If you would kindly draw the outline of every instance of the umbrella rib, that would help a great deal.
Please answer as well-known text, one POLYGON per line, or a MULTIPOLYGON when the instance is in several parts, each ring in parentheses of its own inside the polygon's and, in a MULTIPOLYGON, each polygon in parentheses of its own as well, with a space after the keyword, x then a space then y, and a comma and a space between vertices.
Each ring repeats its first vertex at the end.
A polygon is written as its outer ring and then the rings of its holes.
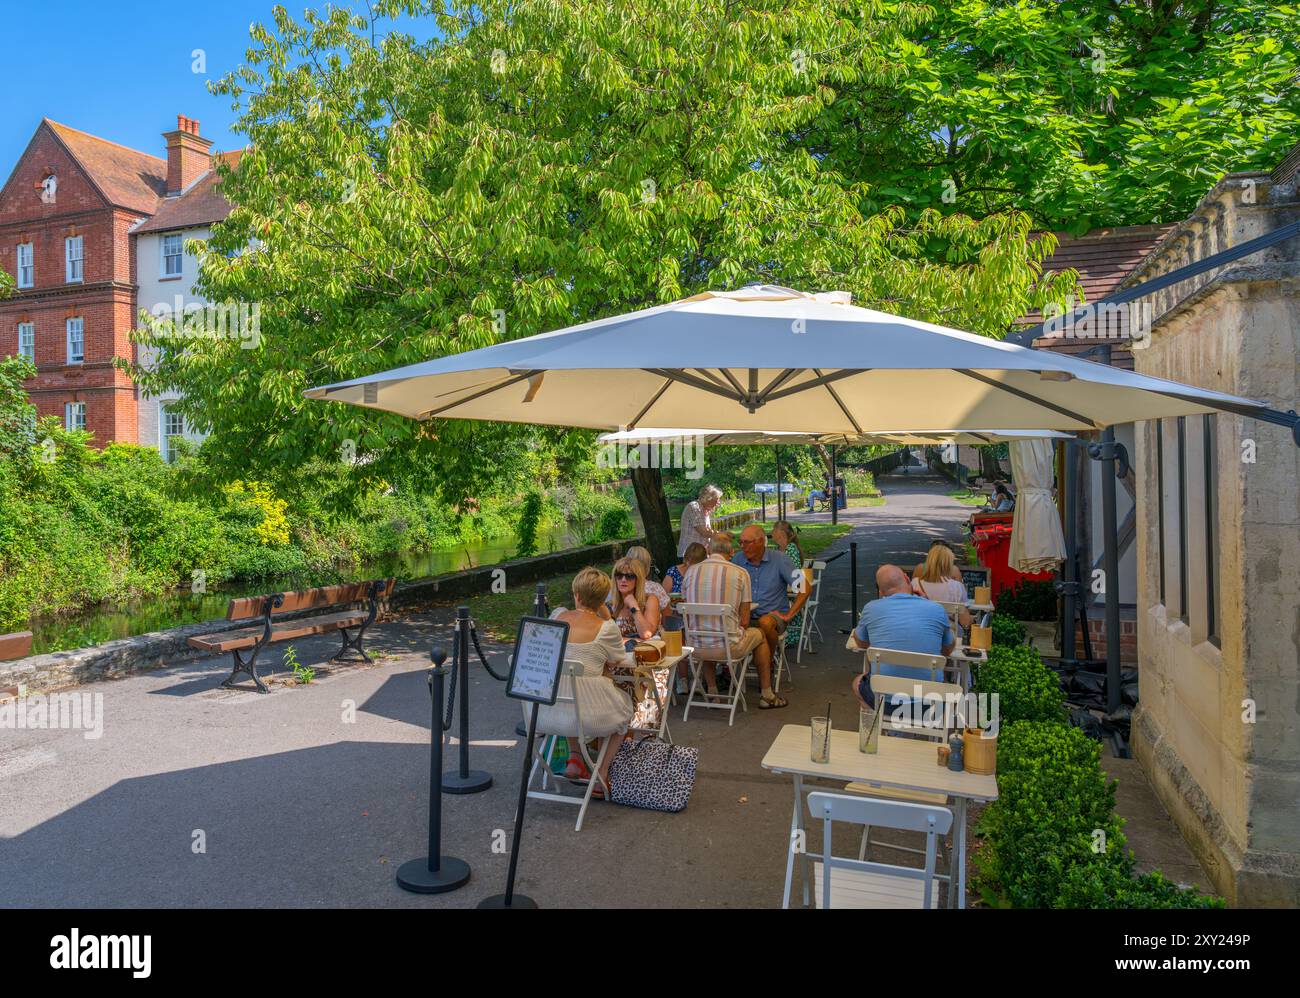
POLYGON ((953 369, 959 373, 997 389, 1006 392, 1070 418, 1083 422, 1094 428, 1100 428, 1100 424, 1094 420, 1068 409, 1042 399, 1037 398, 1029 393, 968 369, 953 369))
POLYGON ((818 376, 811 380, 772 393, 765 401, 769 402, 793 395, 815 387, 855 375, 865 373, 872 369, 860 368, 843 369, 830 374, 818 376))
POLYGON ((673 379, 665 377, 664 383, 643 408, 628 425, 627 429, 635 429, 637 425, 640 421, 673 383, 673 379))
MULTIPOLYGON (((831 396, 854 429, 858 433, 862 432, 861 428, 844 403, 835 391, 829 382, 823 382, 823 386, 831 396)), ((813 369, 813 373, 819 378, 823 377, 819 369, 813 369)))
POLYGON ((694 369, 701 377, 705 378, 721 387, 725 387, 723 380, 706 369, 700 368, 696 368, 694 369))
POLYGON ((707 392, 719 395, 732 401, 743 402, 743 398, 727 391, 724 387, 703 379, 695 377, 679 369, 642 369, 648 373, 667 378, 707 392))
POLYGON ((786 369, 780 374, 759 394, 757 399, 760 404, 766 402, 769 395, 792 377, 800 373, 806 369, 786 369))
POLYGON ((542 373, 540 370, 530 370, 510 378, 496 385, 477 391, 464 398, 436 409, 428 410, 418 414, 416 418, 420 420, 432 418, 452 409, 542 373))
POLYGON ((738 396, 742 401, 746 393, 745 390, 738 381, 731 373, 728 369, 720 367, 718 370, 731 385, 736 392, 738 396))

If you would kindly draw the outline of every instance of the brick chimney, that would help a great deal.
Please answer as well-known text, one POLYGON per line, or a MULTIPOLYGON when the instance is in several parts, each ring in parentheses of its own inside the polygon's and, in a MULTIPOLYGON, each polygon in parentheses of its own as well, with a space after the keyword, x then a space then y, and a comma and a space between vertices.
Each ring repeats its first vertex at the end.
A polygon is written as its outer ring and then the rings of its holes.
POLYGON ((211 169, 210 150, 213 142, 199 135, 199 121, 178 114, 176 130, 163 133, 167 150, 167 177, 166 192, 168 196, 178 194, 211 169))

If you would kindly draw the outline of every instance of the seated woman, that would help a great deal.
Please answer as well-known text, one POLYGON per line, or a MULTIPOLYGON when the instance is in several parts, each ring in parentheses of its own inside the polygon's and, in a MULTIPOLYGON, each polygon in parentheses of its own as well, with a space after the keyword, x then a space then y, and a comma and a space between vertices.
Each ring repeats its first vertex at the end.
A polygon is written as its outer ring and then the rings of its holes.
POLYGON ((626 556, 615 563, 613 570, 614 587, 607 598, 610 612, 625 642, 649 639, 658 632, 661 621, 661 605, 658 599, 650 596, 647 590, 643 565, 640 560, 626 556))
MULTIPOLYGON (((934 601, 957 603, 965 603, 967 596, 966 587, 957 568, 954 554, 950 546, 944 540, 934 540, 925 561, 918 566, 914 574, 912 587, 914 593, 934 601)), ((958 616, 958 623, 963 627, 968 627, 973 619, 971 613, 963 607, 958 616)))
MULTIPOLYGON (((619 629, 610 617, 605 601, 611 590, 611 580, 604 572, 588 566, 579 572, 571 584, 575 609, 559 611, 552 616, 570 625, 565 657, 579 664, 574 695, 580 701, 583 732, 587 737, 597 739, 596 752, 600 751, 605 739, 621 738, 633 716, 634 706, 631 700, 609 677, 609 665, 630 664, 631 655, 625 651, 619 629)), ((570 755, 564 775, 571 780, 589 779, 591 774, 577 744, 578 730, 573 704, 558 703, 539 707, 537 730, 547 734, 563 735, 570 740, 570 755)), ((608 787, 608 771, 617 745, 611 745, 602 766, 601 776, 608 787)), ((604 797, 598 785, 593 791, 593 797, 604 797)))
POLYGON ((625 557, 636 559, 641 563, 644 571, 645 587, 646 594, 659 602, 661 615, 670 615, 674 613, 671 606, 671 601, 668 593, 659 582, 653 580, 652 575, 653 562, 650 553, 646 548, 639 546, 633 546, 626 551, 625 557))
MULTIPOLYGON (((796 570, 801 570, 804 562, 803 553, 798 540, 797 529, 789 521, 781 520, 774 524, 771 531, 773 547, 785 554, 796 570)), ((785 634, 785 643, 786 647, 797 646, 800 638, 804 616, 802 612, 789 622, 785 634)), ((797 576, 795 582, 802 582, 797 576)))
POLYGON ((703 561, 707 558, 707 551, 703 544, 695 542, 687 546, 682 557, 682 562, 669 568, 664 576, 664 582, 670 585, 669 595, 682 593, 681 585, 685 574, 690 567, 703 561))
POLYGON ((1004 512, 1014 511, 1015 500, 1007 486, 1000 482, 994 486, 994 491, 984 509, 985 511, 1004 512))

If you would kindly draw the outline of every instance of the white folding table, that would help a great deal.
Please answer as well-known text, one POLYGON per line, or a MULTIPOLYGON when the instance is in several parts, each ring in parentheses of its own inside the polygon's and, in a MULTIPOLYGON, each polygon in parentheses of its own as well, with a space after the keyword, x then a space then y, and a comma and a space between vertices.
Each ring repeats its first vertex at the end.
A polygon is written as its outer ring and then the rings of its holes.
POLYGON ((876 754, 859 752, 857 730, 831 730, 828 763, 811 762, 811 728, 807 725, 785 724, 760 764, 774 774, 789 774, 793 777, 794 797, 782 907, 789 908, 796 851, 800 859, 804 907, 810 904, 809 858, 822 858, 820 854, 808 852, 803 779, 816 778, 843 783, 858 782, 944 794, 954 799, 954 870, 949 881, 949 907, 965 908, 966 818, 968 801, 995 801, 998 793, 995 776, 953 771, 938 765, 935 742, 901 737, 880 737, 876 754))

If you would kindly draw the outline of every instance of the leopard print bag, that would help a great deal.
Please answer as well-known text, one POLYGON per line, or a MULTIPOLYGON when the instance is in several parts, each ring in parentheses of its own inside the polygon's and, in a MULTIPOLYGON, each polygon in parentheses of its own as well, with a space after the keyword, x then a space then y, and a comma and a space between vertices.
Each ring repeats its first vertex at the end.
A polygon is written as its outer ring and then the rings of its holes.
POLYGON ((670 744, 653 737, 622 743, 610 767, 610 801, 637 808, 669 812, 680 812, 686 807, 694 787, 699 755, 698 748, 670 744))

